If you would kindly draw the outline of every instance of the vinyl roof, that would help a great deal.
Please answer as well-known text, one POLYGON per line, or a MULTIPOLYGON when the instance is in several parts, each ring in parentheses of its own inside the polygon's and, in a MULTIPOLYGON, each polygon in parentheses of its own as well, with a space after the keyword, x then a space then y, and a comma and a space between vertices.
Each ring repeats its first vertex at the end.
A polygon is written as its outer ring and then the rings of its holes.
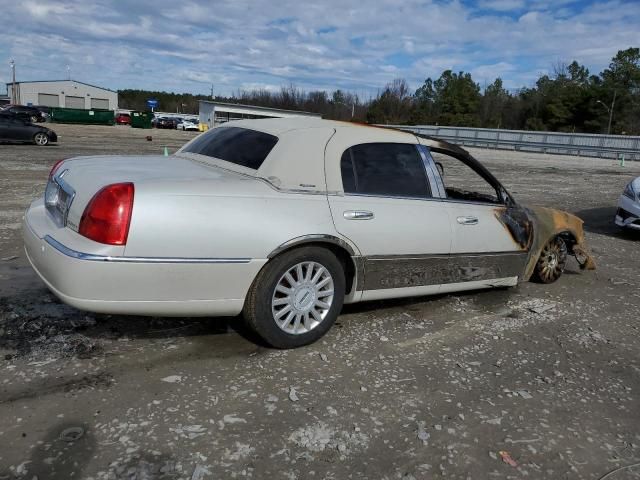
POLYGON ((371 132, 377 130, 376 134, 380 135, 381 141, 383 141, 385 135, 394 136, 399 134, 409 136, 415 141, 415 136, 408 132, 401 132, 397 130, 357 123, 343 121, 327 120, 311 117, 288 117, 284 118, 241 120, 226 123, 217 128, 232 127, 237 127, 257 130, 277 136, 289 131, 314 128, 354 129, 354 133, 361 131, 371 132))

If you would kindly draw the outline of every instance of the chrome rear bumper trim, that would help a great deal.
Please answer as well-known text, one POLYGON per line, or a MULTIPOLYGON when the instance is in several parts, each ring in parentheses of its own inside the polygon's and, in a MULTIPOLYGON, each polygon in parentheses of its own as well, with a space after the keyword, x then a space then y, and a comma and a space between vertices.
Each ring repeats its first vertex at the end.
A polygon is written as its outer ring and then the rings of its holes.
POLYGON ((252 260, 249 258, 197 258, 175 257, 117 257, 91 254, 77 251, 67 247, 47 234, 44 239, 49 245, 61 253, 69 257, 81 260, 118 263, 194 263, 213 264, 228 263, 235 264, 248 263, 252 260))

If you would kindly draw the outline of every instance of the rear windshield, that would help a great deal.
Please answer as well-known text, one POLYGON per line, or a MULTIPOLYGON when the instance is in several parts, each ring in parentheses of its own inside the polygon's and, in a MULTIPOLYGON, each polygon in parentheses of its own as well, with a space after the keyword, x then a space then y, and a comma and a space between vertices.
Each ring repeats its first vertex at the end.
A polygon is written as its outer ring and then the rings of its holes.
POLYGON ((252 130, 235 127, 222 127, 213 129, 198 137, 183 150, 185 152, 201 154, 230 162, 242 166, 257 170, 261 165, 277 142, 278 138, 272 135, 252 130))

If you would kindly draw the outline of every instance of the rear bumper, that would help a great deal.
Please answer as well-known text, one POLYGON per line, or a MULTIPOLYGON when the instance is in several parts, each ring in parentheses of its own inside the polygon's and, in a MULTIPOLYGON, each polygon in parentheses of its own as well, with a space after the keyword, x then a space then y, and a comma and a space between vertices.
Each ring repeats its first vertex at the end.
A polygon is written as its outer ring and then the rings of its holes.
POLYGON ((640 203, 636 202, 624 195, 622 195, 618 202, 618 207, 615 218, 615 224, 621 227, 638 230, 640 230, 640 203))
POLYGON ((253 280, 266 260, 236 259, 189 259, 136 258, 117 257, 74 250, 55 239, 56 233, 54 227, 47 231, 48 220, 43 205, 37 201, 26 212, 23 226, 24 246, 27 258, 36 272, 51 291, 64 302, 79 309, 101 313, 164 316, 219 316, 236 315, 241 312, 246 294, 253 280))

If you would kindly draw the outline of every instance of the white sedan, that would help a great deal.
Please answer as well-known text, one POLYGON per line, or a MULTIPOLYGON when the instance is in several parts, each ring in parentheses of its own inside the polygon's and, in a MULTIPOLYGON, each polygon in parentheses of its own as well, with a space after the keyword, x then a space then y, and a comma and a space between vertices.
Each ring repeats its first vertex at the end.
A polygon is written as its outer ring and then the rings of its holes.
POLYGON ((638 177, 627 184, 618 202, 618 206, 615 218, 615 224, 621 227, 636 230, 640 230, 640 177, 638 177))
POLYGON ((35 271, 61 300, 80 309, 115 314, 182 316, 229 316, 241 314, 260 337, 277 348, 297 347, 317 340, 333 325, 344 303, 515 285, 530 278, 550 284, 562 274, 568 254, 573 254, 584 268, 595 268, 586 247, 581 219, 567 213, 544 208, 521 207, 490 172, 460 147, 409 132, 308 118, 232 121, 195 138, 172 156, 77 157, 59 162, 53 166, 44 197, 33 201, 24 218, 25 251, 35 271))
POLYGON ((199 120, 195 119, 182 119, 182 121, 176 125, 176 129, 186 131, 199 131, 199 120))

